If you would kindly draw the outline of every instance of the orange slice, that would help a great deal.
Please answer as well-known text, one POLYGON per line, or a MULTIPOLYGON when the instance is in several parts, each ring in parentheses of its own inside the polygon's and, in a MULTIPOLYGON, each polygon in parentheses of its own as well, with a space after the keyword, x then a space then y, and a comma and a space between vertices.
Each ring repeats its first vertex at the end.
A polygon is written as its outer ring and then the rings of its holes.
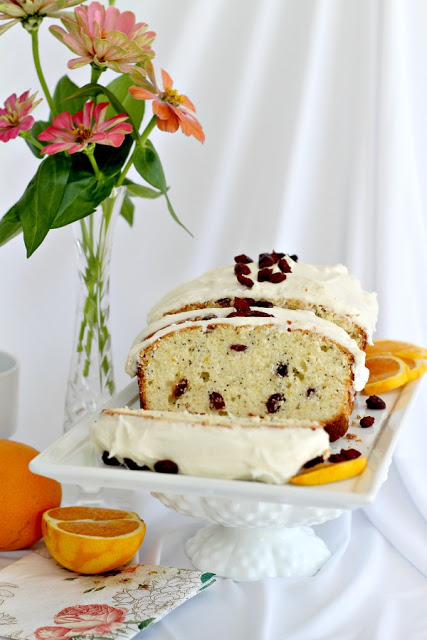
POLYGON ((46 546, 54 559, 64 567, 73 571, 84 574, 99 574, 116 568, 130 561, 141 545, 145 534, 145 524, 136 513, 120 510, 78 506, 53 508, 44 512, 42 520, 42 530, 46 546))
POLYGON ((400 357, 417 358, 427 358, 427 349, 407 342, 385 339, 374 340, 374 345, 367 345, 366 350, 366 356, 369 357, 376 355, 386 355, 388 354, 400 357))
POLYGON ((421 358, 412 358, 402 357, 401 359, 405 362, 409 369, 408 374, 408 382, 422 376, 427 370, 427 363, 421 358))
POLYGON ((363 391, 366 395, 375 395, 387 392, 403 385, 409 380, 409 368, 401 358, 390 355, 378 355, 366 358, 366 366, 370 372, 369 379, 363 391))
POLYGON ((366 467, 367 463, 366 455, 360 457, 336 463, 321 463, 301 472, 297 475, 291 478, 289 482, 296 485, 316 485, 329 483, 349 478, 361 474, 366 467))

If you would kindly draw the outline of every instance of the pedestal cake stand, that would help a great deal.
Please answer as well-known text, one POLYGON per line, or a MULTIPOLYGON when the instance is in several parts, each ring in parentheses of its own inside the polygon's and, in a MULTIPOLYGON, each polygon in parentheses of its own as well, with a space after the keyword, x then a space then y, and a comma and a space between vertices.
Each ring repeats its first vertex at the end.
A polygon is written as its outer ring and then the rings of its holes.
MULTIPOLYGON (((369 429, 361 429, 356 416, 366 414, 365 398, 361 396, 356 399, 352 426, 349 430, 351 440, 344 438, 334 443, 333 450, 355 447, 368 457, 367 467, 361 475, 347 480, 318 486, 270 485, 258 482, 236 481, 135 471, 105 466, 90 445, 89 430, 96 416, 86 418, 30 462, 30 468, 33 472, 53 478, 61 482, 81 485, 92 491, 103 488, 138 490, 148 490, 166 506, 179 512, 212 523, 200 530, 186 542, 186 551, 196 568, 239 581, 249 581, 269 577, 314 575, 330 557, 330 553, 322 539, 310 527, 338 517, 345 511, 365 506, 373 501, 386 477, 398 437, 414 402, 420 383, 417 379, 399 390, 384 394, 388 410, 376 413, 375 426, 369 429)), ((105 407, 138 406, 138 391, 134 381, 108 402, 105 407)))

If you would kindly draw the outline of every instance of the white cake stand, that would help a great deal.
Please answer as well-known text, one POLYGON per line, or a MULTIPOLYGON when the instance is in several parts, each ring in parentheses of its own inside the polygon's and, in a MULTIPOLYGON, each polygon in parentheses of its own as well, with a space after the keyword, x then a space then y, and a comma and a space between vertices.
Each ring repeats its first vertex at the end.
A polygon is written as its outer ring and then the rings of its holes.
MULTIPOLYGON (((148 490, 165 505, 181 513, 212 523, 198 531, 186 544, 186 550, 194 565, 203 572, 210 572, 239 581, 250 581, 266 577, 285 576, 313 576, 331 556, 323 542, 310 527, 338 517, 345 511, 359 508, 372 503, 386 478, 396 443, 415 400, 419 386, 419 380, 415 380, 401 388, 383 395, 388 409, 375 415, 375 425, 369 429, 355 429, 357 448, 369 461, 362 475, 338 482, 318 486, 270 485, 259 482, 250 482, 133 471, 104 465, 89 443, 89 428, 95 417, 86 418, 29 463, 30 471, 53 478, 65 484, 84 485, 85 490, 94 493, 103 488, 124 491, 148 490)), ((134 382, 117 394, 106 406, 133 406, 138 400, 138 385, 134 382)), ((364 397, 356 397, 354 420, 366 410, 364 397)), ((337 449, 350 446, 346 440, 336 442, 337 449)))
POLYGON ((316 535, 311 526, 339 517, 343 513, 342 509, 262 502, 240 501, 223 498, 205 497, 193 495, 174 495, 155 492, 151 494, 159 499, 164 505, 181 513, 215 524, 199 529, 197 533, 186 542, 186 551, 195 567, 201 571, 210 571, 220 576, 239 581, 252 581, 267 577, 312 576, 321 568, 331 555, 323 540, 316 535))

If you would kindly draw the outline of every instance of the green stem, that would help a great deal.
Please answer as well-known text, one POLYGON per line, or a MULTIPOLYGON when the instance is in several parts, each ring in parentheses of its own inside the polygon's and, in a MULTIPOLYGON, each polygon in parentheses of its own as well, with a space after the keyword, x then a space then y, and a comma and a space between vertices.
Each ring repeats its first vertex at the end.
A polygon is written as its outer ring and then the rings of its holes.
POLYGON ((94 67, 92 67, 91 72, 91 83, 97 83, 102 72, 102 70, 94 67))
POLYGON ((145 146, 145 143, 156 124, 157 120, 157 116, 153 114, 153 116, 149 122, 141 135, 140 140, 140 146, 143 147, 145 146))
MULTIPOLYGON (((140 146, 143 148, 150 134, 154 128, 156 124, 157 120, 157 116, 155 114, 151 119, 142 133, 140 139, 140 146)), ((116 186, 122 185, 125 178, 134 161, 134 154, 135 150, 134 150, 128 160, 116 184, 116 186)))
POLYGON ((38 78, 51 111, 52 116, 55 117, 57 113, 52 97, 50 93, 45 79, 43 73, 41 66, 39 53, 38 38, 38 29, 31 30, 32 46, 32 50, 34 62, 38 78))
POLYGON ((43 151, 44 147, 37 139, 33 137, 30 131, 20 131, 19 136, 26 140, 30 142, 39 149, 43 151))
POLYGON ((89 149, 89 147, 85 148, 85 152, 87 156, 88 157, 94 171, 94 173, 98 181, 102 180, 102 175, 101 171, 100 171, 94 156, 94 149, 89 149))
POLYGON ((134 150, 133 150, 127 162, 120 175, 116 184, 116 186, 121 186, 127 174, 133 163, 134 159, 133 154, 134 156, 134 150))

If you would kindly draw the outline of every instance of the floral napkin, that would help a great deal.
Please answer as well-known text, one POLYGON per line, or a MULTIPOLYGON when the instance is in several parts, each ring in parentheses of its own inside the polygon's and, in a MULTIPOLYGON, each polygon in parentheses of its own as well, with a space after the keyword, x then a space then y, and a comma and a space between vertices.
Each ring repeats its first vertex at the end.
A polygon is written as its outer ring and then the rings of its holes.
POLYGON ((32 552, 0 571, 0 636, 19 639, 44 640, 62 640, 79 637, 83 639, 102 637, 106 639, 130 639, 141 630, 158 621, 169 612, 215 582, 214 574, 191 570, 142 564, 134 564, 101 575, 85 576, 68 571, 56 563, 49 555, 45 548, 32 552))

